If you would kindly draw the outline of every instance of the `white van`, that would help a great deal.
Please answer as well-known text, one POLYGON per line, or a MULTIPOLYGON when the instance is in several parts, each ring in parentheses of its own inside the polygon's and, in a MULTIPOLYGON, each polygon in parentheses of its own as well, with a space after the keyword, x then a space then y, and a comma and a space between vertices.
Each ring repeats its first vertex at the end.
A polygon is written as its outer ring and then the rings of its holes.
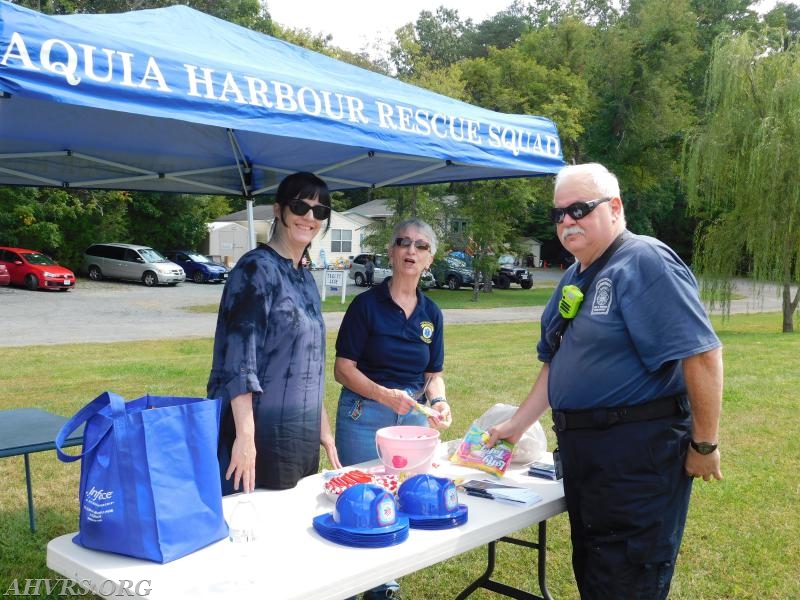
POLYGON ((82 269, 91 280, 98 281, 107 278, 136 281, 140 281, 147 286, 162 285, 174 286, 185 281, 185 272, 180 266, 170 261, 158 252, 150 247, 123 243, 99 243, 91 246, 85 250, 82 269))

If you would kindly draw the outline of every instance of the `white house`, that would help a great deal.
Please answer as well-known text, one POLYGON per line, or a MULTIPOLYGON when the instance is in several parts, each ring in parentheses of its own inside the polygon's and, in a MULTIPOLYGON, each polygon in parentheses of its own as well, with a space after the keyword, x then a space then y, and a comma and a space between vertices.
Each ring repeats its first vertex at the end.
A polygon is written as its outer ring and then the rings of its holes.
MULTIPOLYGON (((323 228, 313 241, 309 250, 310 257, 315 266, 323 266, 327 265, 340 266, 346 265, 349 258, 362 252, 361 241, 363 237, 363 230, 366 226, 362 219, 358 219, 332 210, 329 229, 326 233, 323 228)), ((269 239, 274 218, 273 205, 258 205, 253 207, 253 217, 256 241, 266 243, 269 239)), ((234 213, 220 217, 213 223, 218 224, 235 224, 243 228, 244 232, 248 234, 247 210, 234 213)), ((244 253, 242 252, 235 257, 234 262, 244 253)), ((245 251, 249 249, 245 242, 245 251)), ((210 232, 209 241, 213 234, 210 232)))
POLYGON ((394 215, 394 210, 388 207, 388 199, 375 199, 352 208, 343 213, 349 215, 356 214, 369 219, 379 221, 385 221, 394 215))

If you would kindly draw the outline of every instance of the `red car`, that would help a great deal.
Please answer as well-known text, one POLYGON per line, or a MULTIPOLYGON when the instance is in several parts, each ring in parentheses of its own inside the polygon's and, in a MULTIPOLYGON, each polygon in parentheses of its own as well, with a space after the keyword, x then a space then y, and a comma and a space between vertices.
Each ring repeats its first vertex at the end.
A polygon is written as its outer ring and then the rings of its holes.
POLYGON ((24 286, 31 290, 42 289, 56 289, 63 291, 74 288, 76 281, 74 273, 69 269, 58 264, 51 258, 38 251, 11 247, 0 247, 0 265, 4 265, 8 270, 11 284, 24 286))
POLYGON ((7 268, 4 263, 0 263, 0 285, 9 285, 10 281, 10 275, 7 268))

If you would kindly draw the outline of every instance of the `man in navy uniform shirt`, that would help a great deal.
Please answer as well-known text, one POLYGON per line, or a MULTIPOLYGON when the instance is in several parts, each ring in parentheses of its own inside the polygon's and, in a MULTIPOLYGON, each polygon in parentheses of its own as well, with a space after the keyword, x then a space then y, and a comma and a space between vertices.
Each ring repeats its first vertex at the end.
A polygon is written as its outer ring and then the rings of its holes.
POLYGON ((544 364, 525 402, 511 419, 491 429, 489 444, 499 439, 514 441, 551 406, 558 445, 555 455, 560 462, 571 529, 574 573, 582 600, 659 600, 667 597, 686 520, 693 477, 722 479, 717 448, 723 377, 721 345, 703 308, 693 274, 675 253, 657 239, 628 233, 617 178, 601 165, 594 163, 564 167, 556 178, 552 216, 561 243, 577 260, 566 272, 542 315, 538 357, 544 364), (578 289, 585 295, 577 305, 578 289))

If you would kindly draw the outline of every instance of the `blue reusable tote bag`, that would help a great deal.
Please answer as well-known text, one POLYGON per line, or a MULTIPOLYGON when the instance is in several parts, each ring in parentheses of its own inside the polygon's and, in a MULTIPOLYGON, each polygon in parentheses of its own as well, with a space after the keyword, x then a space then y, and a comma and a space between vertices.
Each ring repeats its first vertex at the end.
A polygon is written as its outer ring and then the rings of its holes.
POLYGON ((217 446, 220 404, 217 399, 147 396, 126 403, 117 393, 105 392, 80 410, 61 428, 55 441, 59 458, 66 463, 81 459, 79 532, 73 541, 87 548, 121 554, 163 563, 169 562, 225 537, 228 531, 224 518, 217 453, 217 446), (61 446, 69 435, 85 422, 82 454, 66 455, 61 446))

